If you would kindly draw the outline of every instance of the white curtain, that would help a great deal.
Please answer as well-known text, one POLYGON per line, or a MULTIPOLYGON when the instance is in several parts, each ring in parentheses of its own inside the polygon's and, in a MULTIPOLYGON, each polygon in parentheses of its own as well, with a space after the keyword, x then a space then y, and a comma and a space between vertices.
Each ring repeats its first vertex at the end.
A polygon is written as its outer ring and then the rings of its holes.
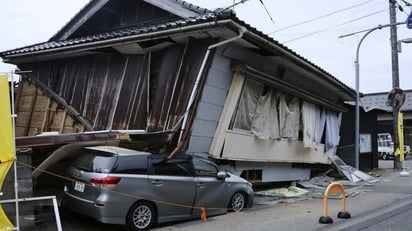
POLYGON ((304 101, 302 105, 303 130, 303 137, 304 147, 316 148, 316 139, 318 115, 320 114, 317 106, 311 103, 306 102, 304 101))
POLYGON ((320 144, 323 136, 326 123, 326 110, 324 109, 320 110, 318 110, 319 115, 317 115, 318 120, 317 125, 316 142, 318 144, 320 144))
POLYGON ((339 145, 340 136, 339 135, 340 123, 340 119, 337 113, 329 111, 327 111, 326 114, 326 132, 325 147, 326 151, 339 145))
POLYGON ((242 93, 237 112, 234 128, 245 130, 251 130, 251 128, 255 112, 263 87, 263 85, 252 81, 246 80, 242 93))
POLYGON ((252 125, 252 133, 256 135, 259 139, 275 139, 280 138, 279 129, 279 125, 277 107, 276 93, 273 89, 269 89, 266 94, 260 97, 257 105, 254 119, 252 125))
POLYGON ((299 132, 300 110, 299 100, 297 97, 293 97, 291 101, 290 101, 288 105, 285 99, 285 96, 281 94, 279 98, 279 115, 280 133, 281 137, 286 138, 293 141, 297 141, 298 140, 299 132))

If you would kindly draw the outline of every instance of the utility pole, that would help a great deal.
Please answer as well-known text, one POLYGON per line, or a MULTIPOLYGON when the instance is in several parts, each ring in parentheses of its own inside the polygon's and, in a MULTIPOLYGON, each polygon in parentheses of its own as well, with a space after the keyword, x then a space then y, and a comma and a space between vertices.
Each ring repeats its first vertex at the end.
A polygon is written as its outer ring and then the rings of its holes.
MULTIPOLYGON (((398 58, 397 43, 398 41, 397 36, 396 13, 396 0, 389 0, 389 8, 390 24, 393 24, 390 28, 391 51, 392 69, 392 85, 393 89, 399 88, 399 69, 398 58)), ((395 107, 392 107, 393 115, 393 128, 394 148, 394 152, 399 146, 399 140, 397 127, 398 121, 398 117, 399 109, 395 107)), ((394 156, 394 168, 402 168, 402 164, 401 164, 399 156, 394 156)))

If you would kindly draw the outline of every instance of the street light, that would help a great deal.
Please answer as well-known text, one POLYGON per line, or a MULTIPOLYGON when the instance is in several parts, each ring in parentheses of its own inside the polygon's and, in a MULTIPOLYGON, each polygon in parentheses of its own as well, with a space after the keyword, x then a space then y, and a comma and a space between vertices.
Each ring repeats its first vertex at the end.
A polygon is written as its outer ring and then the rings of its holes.
POLYGON ((358 44, 356 52, 355 67, 355 72, 356 76, 355 83, 356 96, 355 103, 355 165, 356 169, 359 169, 359 152, 360 150, 359 145, 360 141, 359 136, 359 86, 359 55, 360 47, 363 41, 366 37, 368 35, 374 31, 378 29, 381 29, 387 27, 398 25, 405 24, 405 22, 398 22, 400 23, 391 24, 379 25, 371 29, 353 33, 339 36, 339 38, 347 37, 362 32, 366 32, 360 40, 358 44))
POLYGON ((400 53, 402 52, 402 48, 401 44, 404 43, 412 43, 412 38, 406 38, 408 39, 398 40, 398 49, 397 47, 398 53, 400 53))
POLYGON ((400 40, 400 42, 407 43, 412 43, 412 38, 408 38, 406 39, 400 40))

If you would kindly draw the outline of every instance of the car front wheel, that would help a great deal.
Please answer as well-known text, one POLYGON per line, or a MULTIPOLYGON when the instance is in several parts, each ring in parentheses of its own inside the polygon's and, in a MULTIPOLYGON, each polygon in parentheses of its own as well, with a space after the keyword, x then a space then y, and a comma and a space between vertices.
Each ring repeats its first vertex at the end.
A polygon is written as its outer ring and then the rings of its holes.
POLYGON ((126 224, 129 230, 134 231, 138 231, 147 230, 153 225, 155 220, 155 216, 156 216, 154 207, 151 203, 143 201, 140 201, 136 203, 130 208, 126 218, 126 224))
POLYGON ((231 198, 229 205, 230 210, 233 211, 237 212, 240 211, 245 208, 246 202, 246 197, 244 193, 240 192, 236 192, 231 198))

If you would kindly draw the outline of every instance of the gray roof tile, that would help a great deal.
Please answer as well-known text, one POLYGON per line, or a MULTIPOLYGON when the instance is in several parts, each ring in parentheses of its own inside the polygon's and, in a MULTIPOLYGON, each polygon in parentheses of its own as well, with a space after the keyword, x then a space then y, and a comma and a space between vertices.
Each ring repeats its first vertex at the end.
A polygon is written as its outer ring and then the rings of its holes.
MULTIPOLYGON (((388 96, 388 92, 382 92, 380 93, 376 93, 366 94, 365 93, 363 97, 359 99, 360 105, 362 107, 367 111, 375 109, 381 110, 389 112, 392 112, 392 107, 386 104, 388 96)), ((403 105, 400 110, 401 111, 412 111, 412 90, 405 90, 405 101, 403 105)), ((349 103, 353 105, 354 102, 349 103)))

